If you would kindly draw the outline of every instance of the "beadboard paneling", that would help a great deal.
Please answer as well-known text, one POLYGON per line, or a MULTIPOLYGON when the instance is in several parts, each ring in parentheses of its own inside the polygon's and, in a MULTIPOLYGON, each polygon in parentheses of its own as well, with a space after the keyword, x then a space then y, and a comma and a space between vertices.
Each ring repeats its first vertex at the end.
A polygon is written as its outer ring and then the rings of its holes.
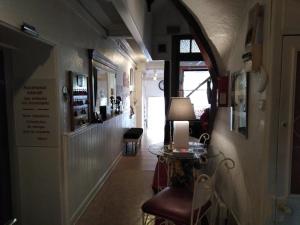
POLYGON ((74 222, 84 209, 95 193, 103 183, 116 162, 123 148, 123 134, 125 129, 134 126, 134 119, 130 120, 128 114, 122 114, 104 122, 103 124, 93 124, 74 132, 65 134, 64 137, 64 152, 63 156, 64 172, 64 190, 66 223, 70 224, 74 222))

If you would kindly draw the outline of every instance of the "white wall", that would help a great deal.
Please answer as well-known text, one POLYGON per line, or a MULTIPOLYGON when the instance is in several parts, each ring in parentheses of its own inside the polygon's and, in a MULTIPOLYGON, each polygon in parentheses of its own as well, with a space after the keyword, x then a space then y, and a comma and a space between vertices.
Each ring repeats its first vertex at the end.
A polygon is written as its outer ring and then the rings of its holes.
POLYGON ((151 32, 152 18, 151 14, 147 10, 146 1, 134 0, 127 0, 125 1, 130 12, 137 27, 148 50, 149 51, 151 52, 151 32))
MULTIPOLYGON (((270 109, 262 110, 258 109, 258 103, 267 94, 268 88, 264 94, 259 94, 257 90, 259 83, 259 75, 251 73, 249 81, 249 105, 248 116, 249 114, 248 139, 241 135, 230 130, 230 112, 229 108, 219 108, 216 119, 211 141, 211 150, 215 153, 223 152, 226 157, 230 157, 235 161, 236 165, 235 169, 229 172, 225 170, 222 173, 217 182, 217 189, 228 206, 237 217, 241 224, 265 224, 266 218, 272 216, 267 193, 268 179, 268 149, 266 148, 267 126, 268 126, 267 113, 270 109)), ((213 1, 207 4, 202 1, 202 8, 199 2, 191 0, 184 1, 197 16, 205 30, 205 32, 220 56, 222 60, 221 69, 226 68, 222 72, 227 71, 234 72, 243 68, 243 62, 241 56, 245 51, 244 44, 248 23, 248 11, 257 1, 232 1, 231 4, 223 8, 225 2, 219 1, 213 1), (213 12, 220 12, 214 16, 208 15, 213 12)), ((266 22, 264 28, 264 66, 267 67, 269 62, 267 54, 270 49, 268 42, 269 36, 268 29, 270 22, 270 5, 269 1, 259 1, 265 5, 265 16, 266 22)))
MULTIPOLYGON (((66 151, 62 145, 62 136, 64 132, 69 132, 69 103, 65 101, 62 95, 62 87, 67 84, 67 75, 70 70, 81 73, 88 74, 88 62, 87 49, 96 49, 103 54, 119 67, 117 78, 117 82, 122 85, 123 79, 123 71, 128 74, 133 65, 117 51, 114 42, 104 37, 104 32, 74 1, 62 1, 58 0, 48 1, 40 1, 30 0, 25 2, 18 0, 14 1, 5 1, 1 2, 0 13, 0 20, 9 25, 18 29, 24 21, 36 27, 40 35, 39 38, 47 40, 55 45, 53 56, 46 58, 52 62, 50 70, 46 64, 39 67, 37 77, 42 77, 46 74, 52 77, 57 85, 53 89, 57 95, 57 106, 56 110, 58 117, 56 125, 58 129, 57 147, 51 148, 44 147, 26 148, 21 146, 14 149, 17 153, 15 160, 15 167, 19 166, 17 173, 21 175, 14 177, 19 184, 17 193, 15 195, 20 196, 15 204, 20 206, 20 210, 17 216, 20 220, 20 224, 44 224, 42 225, 65 224, 63 220, 68 220, 64 206, 65 188, 64 186, 67 174, 63 174, 62 165, 69 163, 62 153, 66 151)), ((96 186, 99 178, 104 175, 104 171, 108 169, 116 155, 114 152, 96 162, 104 169, 99 171, 98 177, 91 182, 96 186), (103 162, 108 162, 103 168, 103 162)), ((33 76, 33 72, 26 77, 21 71, 27 67, 18 66, 12 69, 19 73, 15 73, 16 82, 14 86, 23 84, 24 80, 33 76)), ((24 63, 29 62, 36 56, 40 56, 39 48, 26 49, 24 63)), ((116 126, 116 129, 122 129, 127 124, 128 118, 125 114, 121 117, 122 123, 122 127, 116 126)), ((91 142, 88 147, 101 149, 102 144, 98 146, 96 142, 91 142)), ((129 95, 128 89, 124 88, 123 95, 129 95)), ((21 44, 24 40, 20 39, 17 43, 21 44)), ((5 35, 0 38, 7 38, 5 35)), ((121 148, 117 149, 120 153, 121 148)), ((8 39, 3 41, 9 41, 9 36, 8 39)))

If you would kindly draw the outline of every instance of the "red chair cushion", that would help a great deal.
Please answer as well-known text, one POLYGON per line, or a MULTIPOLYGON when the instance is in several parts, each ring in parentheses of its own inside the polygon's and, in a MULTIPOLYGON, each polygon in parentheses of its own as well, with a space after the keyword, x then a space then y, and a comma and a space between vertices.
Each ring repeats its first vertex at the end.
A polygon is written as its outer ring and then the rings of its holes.
MULTIPOLYGON (((153 197, 142 205, 143 212, 170 220, 179 225, 189 225, 191 216, 192 206, 193 193, 189 191, 189 190, 185 188, 173 187, 167 187, 153 197)), ((200 217, 210 206, 210 201, 201 208, 200 217)))

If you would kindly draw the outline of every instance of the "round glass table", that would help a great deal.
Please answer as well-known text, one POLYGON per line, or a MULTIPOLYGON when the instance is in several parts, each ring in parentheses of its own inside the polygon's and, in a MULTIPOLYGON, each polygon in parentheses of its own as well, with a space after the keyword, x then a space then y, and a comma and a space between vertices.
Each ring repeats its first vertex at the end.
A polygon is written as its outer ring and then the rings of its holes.
POLYGON ((169 145, 165 145, 161 142, 162 143, 153 144, 148 147, 148 151, 158 157, 158 161, 155 170, 152 187, 154 191, 159 191, 170 184, 170 180, 175 177, 184 176, 183 174, 188 172, 183 169, 188 166, 192 172, 192 174, 196 172, 194 165, 198 163, 198 165, 207 163, 207 150, 206 146, 201 143, 197 142, 189 142, 189 149, 171 149, 169 145))
POLYGON ((200 163, 205 163, 207 152, 207 148, 204 144, 197 142, 189 142, 189 148, 187 149, 174 149, 170 148, 170 145, 164 145, 162 142, 160 143, 153 144, 148 147, 148 151, 153 154, 158 156, 162 156, 167 158, 178 159, 186 159, 201 160, 205 160, 200 163))

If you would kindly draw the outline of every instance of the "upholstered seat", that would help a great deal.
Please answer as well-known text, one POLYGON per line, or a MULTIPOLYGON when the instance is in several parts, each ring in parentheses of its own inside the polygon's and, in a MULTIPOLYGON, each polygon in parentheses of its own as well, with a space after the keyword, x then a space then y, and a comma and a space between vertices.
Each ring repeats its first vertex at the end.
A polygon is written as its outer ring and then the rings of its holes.
POLYGON ((132 147, 134 150, 134 154, 136 154, 138 145, 140 146, 141 144, 141 140, 143 132, 143 128, 130 128, 125 132, 123 136, 123 140, 126 144, 126 150, 125 154, 127 155, 127 149, 128 143, 132 143, 132 147), (135 146, 134 148, 134 144, 135 142, 135 146))
MULTIPOLYGON (((191 191, 186 188, 172 187, 167 187, 157 194, 152 198, 143 204, 142 208, 143 212, 172 221, 175 225, 190 225, 191 223, 192 208, 193 194, 191 191)), ((209 200, 201 209, 200 217, 207 211, 211 204, 209 200)), ((195 217, 197 214, 195 212, 195 217)))
POLYGON ((143 133, 143 128, 130 128, 130 129, 126 131, 123 137, 125 139, 138 139, 143 133))
POLYGON ((201 218, 206 214, 211 205, 210 201, 212 196, 212 181, 210 177, 205 174, 201 174, 195 178, 194 183, 194 190, 192 191, 186 187, 173 187, 171 186, 167 187, 147 201, 142 205, 143 217, 143 225, 148 224, 149 215, 155 216, 157 218, 164 224, 183 225, 196 225, 201 218))

